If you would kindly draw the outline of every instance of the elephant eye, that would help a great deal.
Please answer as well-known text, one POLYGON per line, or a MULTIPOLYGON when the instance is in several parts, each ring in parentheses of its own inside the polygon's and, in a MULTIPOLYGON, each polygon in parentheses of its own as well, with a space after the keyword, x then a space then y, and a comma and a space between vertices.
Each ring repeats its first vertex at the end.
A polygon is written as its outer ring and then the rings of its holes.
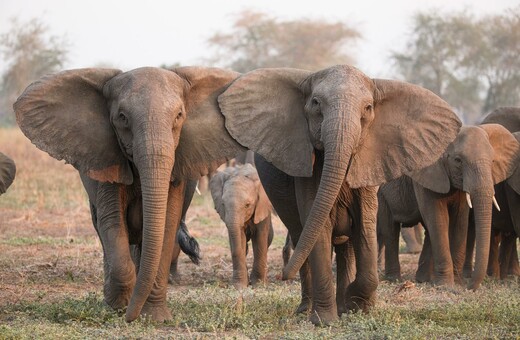
POLYGON ((182 117, 182 111, 178 112, 178 113, 175 119, 178 120, 182 117))
POLYGON ((128 125, 128 118, 123 111, 120 111, 119 114, 119 120, 120 120, 126 125, 128 125))
POLYGON ((455 158, 454 156, 454 161, 457 163, 462 163, 462 161, 460 157, 456 156, 455 158))
POLYGON ((365 107, 365 111, 371 111, 373 108, 372 104, 367 104, 365 107))
POLYGON ((313 107, 317 106, 321 105, 320 104, 319 100, 315 97, 313 99, 312 97, 311 103, 313 107))
POLYGON ((248 208, 251 206, 251 202, 250 204, 249 202, 245 204, 245 207, 248 208))

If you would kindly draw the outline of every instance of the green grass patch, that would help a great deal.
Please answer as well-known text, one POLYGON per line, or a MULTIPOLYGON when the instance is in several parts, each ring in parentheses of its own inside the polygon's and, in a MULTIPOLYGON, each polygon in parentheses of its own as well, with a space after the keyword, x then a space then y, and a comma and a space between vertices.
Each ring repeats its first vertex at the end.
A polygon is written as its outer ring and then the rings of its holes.
POLYGON ((6 239, 0 239, 0 244, 15 246, 34 245, 58 245, 60 246, 78 244, 94 244, 96 241, 92 238, 60 238, 41 236, 37 236, 35 237, 13 237, 6 239))

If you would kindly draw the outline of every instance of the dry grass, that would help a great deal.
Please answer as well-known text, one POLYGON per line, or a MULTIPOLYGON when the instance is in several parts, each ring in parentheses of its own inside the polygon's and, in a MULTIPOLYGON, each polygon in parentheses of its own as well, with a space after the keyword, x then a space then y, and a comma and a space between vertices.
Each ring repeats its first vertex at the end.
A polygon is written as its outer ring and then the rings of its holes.
MULTIPOLYGON (((179 269, 182 275, 181 283, 169 288, 168 300, 175 319, 161 326, 142 321, 127 325, 118 314, 106 308, 102 302, 102 250, 92 225, 86 199, 77 172, 71 167, 54 160, 31 145, 18 130, 0 130, 0 150, 14 158, 18 168, 17 178, 7 194, 0 197, 0 338, 225 338, 338 338, 507 338, 520 336, 520 298, 518 281, 512 279, 504 283, 487 280, 476 294, 461 288, 439 288, 424 284, 407 284, 382 282, 378 290, 378 304, 370 314, 345 316, 331 327, 317 328, 308 323, 304 317, 291 314, 298 302, 299 286, 297 282, 284 283, 278 279, 282 267, 281 252, 285 237, 285 229, 279 220, 275 220, 275 238, 269 252, 269 285, 256 289, 247 289, 241 295, 229 285, 232 268, 225 227, 214 210, 209 196, 197 196, 188 213, 188 223, 191 233, 198 238, 204 259, 199 267, 193 266, 185 255, 181 257, 179 269)), ((401 255, 405 279, 412 280, 418 255, 401 255)))

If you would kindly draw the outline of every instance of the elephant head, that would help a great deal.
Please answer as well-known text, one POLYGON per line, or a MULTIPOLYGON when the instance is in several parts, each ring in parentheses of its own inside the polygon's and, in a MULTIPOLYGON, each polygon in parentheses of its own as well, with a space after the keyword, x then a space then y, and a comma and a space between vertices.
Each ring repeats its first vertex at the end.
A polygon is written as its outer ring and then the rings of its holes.
POLYGON ((6 192, 14 180, 16 172, 16 167, 14 161, 3 153, 0 153, 0 195, 6 192))
POLYGON ((482 124, 499 124, 503 126, 512 133, 520 131, 520 107, 500 107, 491 112, 483 119, 482 124))
POLYGON ((218 99, 229 132, 238 142, 261 155, 281 170, 292 176, 312 176, 314 149, 324 150, 324 165, 318 191, 295 251, 288 265, 284 270, 284 278, 294 277, 312 249, 328 218, 332 207, 345 180, 351 188, 375 186, 409 172, 432 164, 455 137, 461 124, 449 105, 431 92, 418 86, 398 81, 371 79, 352 66, 339 65, 313 73, 307 71, 291 69, 260 69, 246 74, 234 81, 218 99))
POLYGON ((448 193, 452 187, 464 191, 467 197, 468 203, 474 210, 476 238, 476 248, 475 267, 470 285, 470 289, 477 289, 486 273, 489 250, 489 243, 491 228, 492 203, 494 199, 494 185, 510 177, 518 164, 520 145, 513 135, 499 124, 485 124, 478 126, 463 126, 457 137, 448 147, 442 157, 432 165, 410 176, 422 186, 437 193, 448 193))
POLYGON ((58 159, 63 159, 81 172, 96 180, 127 184, 132 183, 134 176, 129 161, 133 162, 141 180, 143 203, 143 241, 141 261, 136 284, 126 314, 127 322, 137 318, 152 288, 157 274, 163 243, 167 200, 170 181, 200 178, 243 149, 227 134, 217 103, 217 97, 229 82, 239 75, 234 72, 210 68, 187 67, 170 70, 147 67, 124 72, 113 69, 84 69, 70 70, 47 76, 29 86, 14 104, 18 124, 27 137, 38 147, 58 159))
POLYGON ((246 262, 246 254, 245 243, 243 239, 245 236, 245 228, 248 222, 252 221, 255 225, 269 217, 272 207, 270 202, 262 186, 256 170, 250 163, 242 166, 230 167, 221 172, 217 172, 210 180, 210 188, 215 207, 221 218, 225 223, 228 231, 233 263, 233 281, 236 288, 246 288, 248 284, 246 262))

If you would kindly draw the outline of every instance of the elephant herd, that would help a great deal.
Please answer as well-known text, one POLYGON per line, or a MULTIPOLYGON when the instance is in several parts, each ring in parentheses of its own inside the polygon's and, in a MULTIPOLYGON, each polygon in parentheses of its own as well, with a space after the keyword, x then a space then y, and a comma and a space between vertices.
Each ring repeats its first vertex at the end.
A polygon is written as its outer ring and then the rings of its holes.
POLYGON ((520 130, 520 110, 507 109, 490 116, 481 126, 463 126, 451 107, 439 97, 424 88, 404 82, 369 78, 355 67, 340 65, 315 72, 286 68, 259 69, 243 74, 217 68, 185 67, 166 69, 148 67, 126 71, 96 68, 69 70, 43 77, 26 88, 14 104, 18 126, 35 145, 57 159, 64 159, 78 170, 89 198, 93 223, 104 248, 104 299, 114 309, 125 309, 128 323, 145 314, 157 321, 172 319, 166 300, 169 274, 174 269, 180 245, 192 252, 192 260, 198 261, 198 248, 186 232, 184 218, 198 180, 243 151, 253 150, 255 167, 247 164, 215 173, 210 186, 216 209, 228 228, 233 265, 233 284, 240 289, 249 284, 245 260, 247 241, 252 239, 254 260, 250 283, 265 282, 267 267, 266 251, 273 237, 271 205, 287 229, 295 250, 283 271, 282 279, 292 279, 299 273, 302 288, 299 312, 309 312, 312 323, 330 323, 349 310, 367 310, 374 305, 378 279, 378 241, 385 244, 386 277, 399 279, 398 240, 400 228, 422 223, 426 232, 416 280, 449 285, 464 281, 463 270, 471 268, 472 240, 476 248, 475 265, 468 288, 477 289, 487 270, 492 224, 504 241, 503 259, 509 263, 517 259, 514 232, 520 232, 514 205, 518 205, 520 181, 516 170, 520 147, 515 132, 520 130), (337 268, 335 285, 330 252, 336 251, 337 268), (494 216, 502 213, 504 222, 494 216))

